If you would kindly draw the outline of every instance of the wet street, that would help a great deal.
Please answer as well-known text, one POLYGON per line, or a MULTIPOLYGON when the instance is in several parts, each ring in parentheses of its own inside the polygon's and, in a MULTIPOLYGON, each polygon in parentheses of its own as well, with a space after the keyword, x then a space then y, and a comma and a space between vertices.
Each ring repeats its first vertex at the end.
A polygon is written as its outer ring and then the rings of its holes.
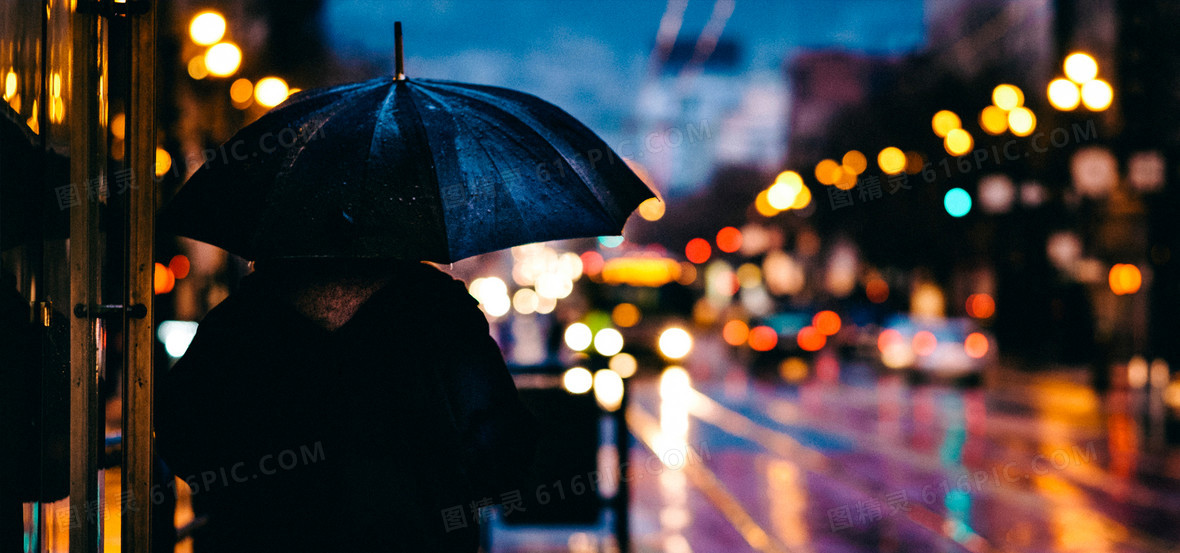
MULTIPOLYGON (((1009 551, 1177 551, 1180 541, 1180 451, 1164 442, 1163 428, 1150 416, 1151 404, 1142 393, 1113 392, 1103 398, 1081 383, 1077 374, 996 372, 981 387, 962 388, 938 384, 911 384, 897 374, 877 375, 864 366, 839 366, 827 358, 827 375, 796 386, 747 379, 743 371, 730 371, 724 379, 694 379, 679 371, 633 382, 628 424, 637 439, 631 458, 634 551, 692 552, 1009 551)), ((572 530, 547 539, 514 537, 499 540, 493 551, 610 551, 606 533, 572 530)))

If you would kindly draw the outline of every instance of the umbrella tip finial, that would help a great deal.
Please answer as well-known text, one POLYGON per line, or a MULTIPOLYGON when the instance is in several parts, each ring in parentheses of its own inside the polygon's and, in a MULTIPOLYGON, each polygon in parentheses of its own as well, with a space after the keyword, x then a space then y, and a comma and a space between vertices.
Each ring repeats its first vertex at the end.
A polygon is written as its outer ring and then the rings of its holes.
POLYGON ((403 55, 402 26, 401 21, 396 21, 394 26, 395 40, 395 60, 396 80, 401 81, 406 79, 404 72, 403 55))

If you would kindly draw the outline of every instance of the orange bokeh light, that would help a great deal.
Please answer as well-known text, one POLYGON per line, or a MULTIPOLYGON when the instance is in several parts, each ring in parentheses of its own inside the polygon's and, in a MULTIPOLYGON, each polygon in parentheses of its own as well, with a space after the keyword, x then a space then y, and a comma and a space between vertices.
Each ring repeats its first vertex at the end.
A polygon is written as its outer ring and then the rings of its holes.
POLYGON ((822 349, 826 343, 826 336, 811 326, 806 326, 800 330, 797 336, 797 342, 800 348, 804 350, 813 352, 822 349))
POLYGON ((717 233, 716 240, 717 246, 720 251, 728 253, 732 253, 738 251, 741 247, 743 241, 743 237, 741 231, 734 227, 724 227, 717 233))
POLYGON ((172 272, 176 279, 182 279, 189 275, 191 266, 188 258, 183 255, 176 255, 169 262, 168 267, 172 272))
POLYGON ((1110 269, 1109 276, 1109 284, 1112 291, 1117 295, 1127 295, 1136 293, 1140 288, 1142 284, 1142 275, 1138 267, 1132 264, 1116 264, 1110 269))
POLYGON ((160 263, 155 263, 153 270, 153 289, 155 294, 164 294, 172 291, 175 285, 175 276, 169 268, 160 263))
POLYGON ((708 241, 701 238, 693 238, 686 246, 685 250, 686 258, 691 262, 697 264, 705 263, 711 257, 711 247, 708 241))
POLYGON ((878 278, 873 278, 866 283, 866 295, 871 302, 876 303, 883 303, 888 299, 889 293, 889 287, 885 280, 878 278))
POLYGON ((984 357, 987 353, 989 348, 989 343, 987 338, 981 333, 977 332, 973 332, 966 337, 964 343, 964 350, 968 356, 976 359, 984 357))
POLYGON ((842 322, 838 314, 829 310, 819 312, 813 317, 812 326, 820 333, 826 336, 830 336, 835 334, 840 330, 842 322))
POLYGON ((924 330, 916 333, 913 338, 912 342, 912 346, 914 353, 920 356, 926 356, 934 353, 938 343, 937 339, 933 333, 924 330))
POLYGON ((740 346, 746 342, 750 333, 748 325, 743 321, 734 319, 727 322, 724 326, 722 332, 723 338, 730 346, 740 346))
POLYGON ((752 349, 763 352, 773 350, 777 344, 778 338, 777 332, 773 329, 767 326, 757 326, 749 331, 749 344, 752 349))
POLYGON ((966 310, 968 315, 974 318, 983 319, 989 318, 994 314, 995 308, 995 304, 994 300, 989 294, 983 293, 971 294, 966 301, 966 310))
POLYGON ((886 329, 879 334, 877 344, 880 351, 883 352, 891 346, 902 343, 904 342, 904 338, 899 331, 892 329, 886 329))

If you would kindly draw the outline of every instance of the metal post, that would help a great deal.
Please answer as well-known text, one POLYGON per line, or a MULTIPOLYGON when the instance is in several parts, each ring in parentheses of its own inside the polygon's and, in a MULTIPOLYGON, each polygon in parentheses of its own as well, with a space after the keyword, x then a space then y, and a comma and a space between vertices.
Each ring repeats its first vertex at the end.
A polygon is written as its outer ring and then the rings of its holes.
POLYGON ((616 437, 616 446, 618 459, 619 475, 618 485, 614 501, 615 512, 614 527, 619 553, 630 553, 629 508, 630 504, 629 495, 629 480, 624 473, 629 465, 630 433, 626 420, 626 412, 629 401, 629 394, 627 380, 623 379, 624 390, 619 408, 613 414, 616 437))
POLYGON ((126 159, 136 184, 126 191, 127 210, 126 279, 124 323, 125 349, 123 379, 123 429, 122 490, 130 499, 122 504, 122 551, 132 553, 149 553, 151 541, 151 491, 154 463, 152 430, 153 422, 153 260, 155 194, 154 177, 156 142, 155 91, 157 8, 150 4, 146 13, 130 16, 130 80, 126 126, 126 159), (132 316, 133 308, 147 315, 142 317, 132 316))
MULTIPOLYGON (((101 540, 100 488, 98 478, 98 461, 103 427, 98 396, 98 359, 100 353, 96 336, 99 323, 92 310, 88 310, 85 317, 72 319, 70 327, 70 510, 77 515, 77 525, 70 529, 69 546, 70 553, 86 553, 99 551, 101 540)), ((106 157, 105 128, 98 123, 105 107, 105 27, 98 14, 75 11, 72 16, 72 41, 69 109, 64 116, 68 119, 70 138, 70 182, 85 184, 104 174, 106 157)), ((70 295, 72 304, 88 306, 100 302, 101 253, 98 225, 98 202, 83 196, 70 210, 70 295)))

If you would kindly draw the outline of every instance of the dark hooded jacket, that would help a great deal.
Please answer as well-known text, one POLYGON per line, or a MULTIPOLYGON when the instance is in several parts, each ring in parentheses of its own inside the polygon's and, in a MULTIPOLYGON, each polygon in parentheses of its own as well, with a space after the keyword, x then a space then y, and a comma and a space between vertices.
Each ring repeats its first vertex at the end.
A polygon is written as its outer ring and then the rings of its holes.
POLYGON ((533 453, 532 419, 523 407, 484 317, 462 283, 429 266, 412 263, 364 303, 349 321, 335 331, 327 331, 272 295, 262 273, 246 276, 240 289, 207 314, 186 354, 161 379, 156 421, 158 450, 170 468, 193 488, 196 513, 208 520, 195 534, 198 551, 476 551, 479 533, 473 508, 519 486, 533 453))

